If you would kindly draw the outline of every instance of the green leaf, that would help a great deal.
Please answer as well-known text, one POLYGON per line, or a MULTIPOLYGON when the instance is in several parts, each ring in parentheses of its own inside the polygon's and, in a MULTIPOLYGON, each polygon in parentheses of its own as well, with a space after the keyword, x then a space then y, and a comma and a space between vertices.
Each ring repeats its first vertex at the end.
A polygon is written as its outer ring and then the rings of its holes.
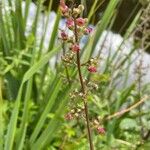
POLYGON ((134 120, 136 119, 127 118, 123 119, 120 123, 119 127, 121 128, 119 129, 126 130, 132 130, 136 128, 137 128, 137 122, 134 120))
POLYGON ((73 86, 69 87, 71 86, 66 86, 68 87, 64 88, 64 95, 60 98, 60 102, 61 102, 58 108, 55 113, 55 118, 54 116, 48 124, 47 127, 43 131, 39 137, 35 142, 35 143, 32 144, 31 147, 32 150, 41 149, 46 145, 52 141, 53 137, 56 133, 57 130, 60 129, 61 124, 62 120, 61 117, 60 119, 61 114, 62 116, 65 110, 65 107, 68 101, 68 95, 69 91, 73 88, 73 86))
POLYGON ((15 103, 14 108, 11 115, 10 121, 8 127, 5 141, 4 150, 12 150, 13 145, 14 141, 15 134, 16 132, 16 128, 18 116, 20 103, 22 94, 23 86, 23 84, 21 84, 17 98, 17 99, 15 103))
POLYGON ((37 137, 39 133, 40 132, 42 127, 43 127, 44 122, 46 119, 49 112, 50 112, 55 101, 60 88, 62 85, 62 83, 60 79, 57 79, 57 83, 53 89, 53 91, 50 95, 50 97, 47 104, 46 105, 46 106, 43 111, 40 118, 39 119, 35 128, 32 134, 30 139, 31 143, 32 145, 33 143, 37 137))
POLYGON ((94 40, 92 44, 92 50, 95 49, 97 43, 103 31, 105 30, 109 23, 111 19, 113 14, 114 14, 115 10, 116 7, 120 0, 111 0, 108 5, 108 7, 107 7, 105 12, 102 18, 102 20, 99 20, 101 21, 97 24, 96 31, 94 36, 94 40))
POLYGON ((45 65, 47 64, 51 57, 55 55, 60 49, 60 46, 56 48, 53 48, 55 49, 47 53, 37 62, 26 72, 23 79, 23 83, 30 79, 33 75, 34 74, 41 68, 45 65))

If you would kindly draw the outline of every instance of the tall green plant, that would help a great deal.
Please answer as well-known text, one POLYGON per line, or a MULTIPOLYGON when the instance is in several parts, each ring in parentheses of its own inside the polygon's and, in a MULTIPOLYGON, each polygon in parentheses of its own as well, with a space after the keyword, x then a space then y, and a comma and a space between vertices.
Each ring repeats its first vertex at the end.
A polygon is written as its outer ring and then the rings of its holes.
MULTIPOLYGON (((78 70, 77 71, 76 66, 71 69, 67 70, 71 80, 68 82, 65 77, 65 85, 63 79, 66 74, 66 70, 61 61, 57 63, 56 68, 52 68, 49 64, 49 61, 58 54, 63 47, 58 40, 59 24, 61 17, 59 10, 56 15, 54 27, 51 35, 49 38, 48 48, 45 50, 44 44, 46 35, 48 30, 48 23, 52 5, 55 1, 51 0, 49 5, 48 10, 45 14, 47 20, 43 30, 43 34, 39 42, 37 36, 39 20, 43 9, 43 0, 37 0, 36 7, 35 17, 31 26, 31 30, 27 32, 27 22, 30 8, 31 0, 15 0, 13 1, 9 0, 6 5, 6 1, 2 0, 0 7, 0 63, 1 61, 0 72, 0 150, 4 150, 41 149, 45 149, 54 143, 55 140, 65 121, 62 116, 65 114, 68 101, 71 92, 80 87, 76 80, 79 73, 80 77, 83 75, 97 82, 100 88, 98 92, 91 92, 88 98, 89 100, 88 106, 90 114, 88 115, 99 115, 107 128, 107 133, 106 141, 98 136, 93 134, 93 141, 96 147, 100 148, 96 141, 102 145, 112 147, 112 143, 115 138, 120 138, 120 135, 116 136, 116 128, 120 129, 119 124, 126 116, 130 117, 129 112, 118 119, 116 118, 108 122, 105 119, 105 115, 110 115, 118 111, 125 104, 127 99, 131 97, 134 98, 133 94, 135 85, 132 85, 119 93, 116 97, 116 86, 112 83, 119 78, 119 74, 113 78, 111 77, 118 72, 110 65, 114 63, 118 70, 125 67, 125 65, 134 53, 135 48, 125 57, 120 59, 120 54, 118 49, 112 57, 108 56, 107 61, 105 61, 106 69, 96 76, 90 76, 86 69, 83 69, 82 75, 80 72, 81 65, 79 61, 81 59, 85 64, 92 55, 104 30, 110 29, 115 20, 118 3, 122 1, 116 0, 111 0, 108 5, 101 20, 97 24, 94 33, 89 38, 83 49, 83 52, 77 55, 78 61, 78 70), (23 2, 25 5, 25 10, 22 9, 23 2), (6 106, 8 110, 4 110, 6 106), (92 102, 96 104, 94 106, 92 102)), ((125 40, 130 36, 136 25, 141 15, 141 9, 134 19, 127 31, 122 42, 119 47, 123 45, 125 40)), ((88 14, 89 21, 97 9, 103 1, 98 0, 93 3, 93 5, 88 14)), ((86 135, 83 131, 78 133, 84 134, 78 138, 82 141, 86 135)), ((83 94, 85 92, 82 86, 82 79, 80 79, 83 94)), ((81 126, 75 122, 74 126, 81 126)), ((76 42, 78 42, 78 38, 76 35, 76 42)), ((76 17, 74 22, 76 25, 76 17)), ((75 146, 78 142, 74 142, 75 146)), ((76 31, 73 32, 77 35, 76 31)), ((82 124, 81 127, 83 129, 82 124)))

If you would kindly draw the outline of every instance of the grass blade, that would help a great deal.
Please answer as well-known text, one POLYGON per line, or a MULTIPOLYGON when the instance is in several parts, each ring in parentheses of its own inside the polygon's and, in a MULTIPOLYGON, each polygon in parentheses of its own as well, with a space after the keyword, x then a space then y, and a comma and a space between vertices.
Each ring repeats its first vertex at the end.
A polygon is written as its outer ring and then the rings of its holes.
POLYGON ((55 55, 60 49, 60 47, 56 47, 58 48, 53 48, 55 49, 51 51, 46 54, 37 62, 25 73, 23 80, 23 82, 25 82, 30 79, 33 75, 35 73, 41 68, 45 66, 43 65, 46 65, 51 57, 55 55))

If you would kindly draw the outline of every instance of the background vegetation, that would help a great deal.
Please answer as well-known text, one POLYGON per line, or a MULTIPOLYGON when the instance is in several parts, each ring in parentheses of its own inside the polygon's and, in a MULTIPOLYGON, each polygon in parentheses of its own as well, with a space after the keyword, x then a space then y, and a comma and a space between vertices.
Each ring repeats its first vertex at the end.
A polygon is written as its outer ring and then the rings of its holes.
MULTIPOLYGON (((69 93, 78 87, 79 83, 74 80, 70 85, 66 84, 64 67, 61 61, 56 60, 54 68, 49 65, 49 61, 60 54, 62 49, 61 44, 58 38, 60 15, 58 10, 55 23, 51 36, 49 38, 48 48, 44 47, 45 36, 49 27, 46 20, 40 40, 37 35, 38 23, 39 17, 43 8, 43 0, 38 0, 36 4, 37 6, 36 15, 33 21, 31 30, 27 33, 27 21, 31 0, 25 0, 25 10, 22 9, 23 0, 8 0, 7 5, 5 0, 0 1, 0 93, 0 150, 16 150, 29 149, 34 150, 38 149, 49 150, 61 149, 68 150, 83 150, 88 149, 86 134, 83 121, 75 119, 69 122, 64 119, 64 115, 68 108, 68 101, 70 100, 69 93)), ((85 71, 84 75, 93 80, 99 87, 97 91, 91 91, 89 98, 89 103, 90 117, 98 116, 99 119, 103 124, 106 130, 106 134, 100 136, 93 128, 93 138, 95 149, 149 149, 150 145, 149 137, 150 135, 150 105, 149 101, 150 83, 143 82, 145 70, 142 66, 142 56, 135 69, 135 79, 131 84, 127 84, 128 78, 130 77, 129 70, 134 61, 132 57, 139 47, 142 47, 143 52, 139 51, 140 57, 144 53, 143 51, 149 47, 148 37, 149 29, 147 25, 150 7, 149 1, 143 1, 147 4, 139 9, 123 36, 123 40, 113 55, 108 55, 107 58, 101 58, 99 63, 103 62, 98 73, 94 75, 90 75, 85 71), (129 37, 136 37, 135 43, 127 55, 123 53, 121 48, 129 37), (144 30, 144 34, 139 38, 136 33, 142 30, 144 30), (121 116, 121 110, 125 110, 121 116)), ((110 31, 118 14, 117 11, 122 0, 110 0, 101 18, 96 24, 94 33, 90 36, 85 44, 81 59, 85 61, 91 57, 102 34, 106 29, 110 31)), ((88 14, 87 14, 90 21, 96 11, 101 5, 102 0, 95 0, 88 14)), ((52 0, 49 4, 47 11, 42 12, 47 16, 47 21, 51 12, 52 0)), ((70 78, 76 79, 77 75, 75 69, 69 69, 70 78)), ((102 45, 99 49, 100 56, 101 54, 102 45)), ((107 52, 111 52, 111 47, 107 52)), ((86 2, 83 0, 82 3, 86 2)))

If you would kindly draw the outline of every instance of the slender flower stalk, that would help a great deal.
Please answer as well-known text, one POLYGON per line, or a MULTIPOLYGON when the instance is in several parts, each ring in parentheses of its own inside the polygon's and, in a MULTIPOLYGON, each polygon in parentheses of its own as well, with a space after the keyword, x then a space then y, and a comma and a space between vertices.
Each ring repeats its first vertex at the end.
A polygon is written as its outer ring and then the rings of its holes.
MULTIPOLYGON (((88 137, 90 145, 90 150, 94 150, 94 148, 92 138, 90 126, 89 120, 88 109, 87 101, 86 97, 83 99, 84 103, 84 108, 86 119, 87 129, 88 133, 88 137)), ((82 75, 81 70, 80 55, 78 50, 76 56, 77 54, 77 62, 78 72, 80 80, 81 88, 82 86, 82 91, 83 95, 86 95, 86 93, 85 89, 82 75)), ((74 32, 75 36, 75 40, 78 44, 78 36, 77 31, 76 18, 74 18, 74 26, 75 24, 74 28, 75 26, 74 32)))
POLYGON ((66 19, 66 28, 73 33, 73 36, 71 36, 67 35, 67 30, 62 32, 61 33, 61 38, 63 42, 66 42, 69 46, 71 51, 68 52, 68 54, 63 54, 63 59, 62 59, 65 63, 72 64, 76 64, 77 66, 77 68, 81 90, 74 91, 74 93, 69 97, 71 98, 75 98, 76 96, 80 96, 82 99, 83 107, 81 108, 73 108, 72 111, 68 112, 65 116, 66 121, 67 120, 71 120, 75 118, 76 117, 81 116, 77 113, 83 113, 84 118, 86 122, 87 132, 87 136, 89 141, 90 149, 90 150, 94 150, 94 148, 91 131, 90 124, 87 96, 88 92, 87 86, 84 80, 81 70, 82 67, 86 66, 88 71, 91 73, 93 73, 97 71, 96 68, 96 63, 95 59, 91 59, 87 62, 83 64, 81 64, 80 55, 81 48, 80 47, 80 40, 83 35, 87 35, 91 33, 93 28, 87 27, 87 18, 84 18, 80 17, 80 16, 84 9, 84 7, 83 5, 79 5, 77 8, 74 3, 75 2, 73 2, 71 7, 69 7, 65 4, 64 0, 61 0, 60 3, 60 9, 61 13, 66 19), (78 110, 77 112, 75 111, 78 110))

